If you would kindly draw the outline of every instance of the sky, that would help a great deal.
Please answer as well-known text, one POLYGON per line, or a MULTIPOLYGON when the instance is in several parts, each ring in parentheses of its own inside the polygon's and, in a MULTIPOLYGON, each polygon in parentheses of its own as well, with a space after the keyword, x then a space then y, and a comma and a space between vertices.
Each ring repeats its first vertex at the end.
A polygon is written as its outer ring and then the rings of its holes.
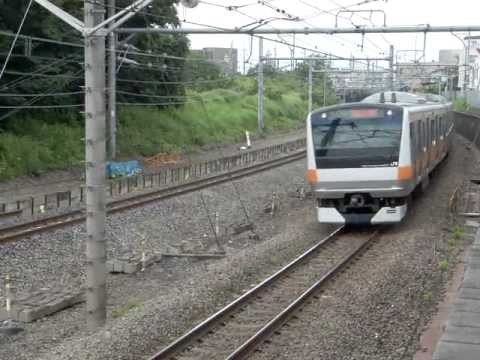
MULTIPOLYGON (((351 6, 363 0, 272 0, 268 1, 244 0, 201 0, 197 7, 190 9, 179 5, 178 10, 180 20, 186 20, 181 27, 190 28, 200 27, 189 22, 224 28, 242 27, 262 19, 289 15, 293 18, 297 17, 301 21, 276 20, 262 27, 278 28, 335 27, 335 14, 344 7, 350 10, 383 10, 386 15, 386 26, 415 25, 425 24, 434 25, 473 25, 478 24, 480 9, 480 0, 458 0, 452 1, 442 0, 371 0, 363 1, 368 3, 358 6, 351 6), (228 6, 235 6, 237 10, 228 10, 228 6), (278 14, 277 9, 284 11, 284 15, 278 14)), ((317 35, 296 35, 295 43, 309 49, 322 51, 340 56, 371 57, 385 57, 388 53, 389 45, 394 44, 398 61, 412 61, 414 56, 421 57, 424 45, 424 34, 374 34, 366 35, 362 46, 362 35, 317 35)), ((258 40, 254 38, 253 43, 248 35, 189 35, 192 49, 197 49, 205 47, 233 47, 239 49, 239 64, 243 62, 243 53, 252 65, 258 61, 258 40)), ((426 61, 438 60, 439 49, 463 49, 462 42, 451 34, 428 33, 426 41, 426 61)), ((378 12, 372 13, 364 12, 355 14, 342 12, 338 20, 338 27, 367 26, 383 26, 384 16, 378 12)), ((264 54, 276 52, 278 56, 290 56, 290 51, 287 46, 266 41, 264 45, 264 54)), ((313 52, 307 50, 297 49, 296 56, 308 55, 313 52)), ((291 43, 293 39, 291 35, 282 35, 283 39, 291 43)), ((278 39, 277 35, 268 35, 272 38, 278 39)), ((462 37, 469 34, 457 33, 462 37)))

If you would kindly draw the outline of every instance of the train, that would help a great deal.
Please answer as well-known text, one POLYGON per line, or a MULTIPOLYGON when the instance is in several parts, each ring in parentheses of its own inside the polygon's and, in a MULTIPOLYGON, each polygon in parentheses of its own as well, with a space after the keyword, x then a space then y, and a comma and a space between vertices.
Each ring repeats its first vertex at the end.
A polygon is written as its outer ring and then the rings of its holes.
POLYGON ((348 103, 321 108, 310 113, 307 118, 307 179, 311 186, 316 206, 316 216, 319 223, 370 225, 399 223, 405 218, 413 192, 418 189, 423 192, 427 187, 433 170, 447 157, 451 147, 453 132, 453 120, 452 103, 440 96, 431 94, 420 94, 390 91, 377 93, 367 97, 360 102, 348 103))

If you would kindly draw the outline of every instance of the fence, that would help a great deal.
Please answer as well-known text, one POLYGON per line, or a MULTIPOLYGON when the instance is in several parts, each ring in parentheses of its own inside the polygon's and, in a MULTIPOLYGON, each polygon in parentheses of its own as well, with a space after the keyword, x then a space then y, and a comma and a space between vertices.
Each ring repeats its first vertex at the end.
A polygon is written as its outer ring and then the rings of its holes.
MULTIPOLYGON (((305 147, 305 138, 289 142, 270 146, 265 148, 243 152, 235 155, 187 165, 170 167, 151 174, 142 174, 130 177, 117 179, 109 181, 106 189, 107 193, 111 198, 150 188, 172 186, 208 176, 212 174, 230 171, 235 168, 244 167, 259 162, 266 161, 280 155, 295 151, 305 147)), ((33 215, 53 209, 67 208, 82 205, 85 200, 85 191, 83 186, 74 189, 26 198, 0 204, 0 215, 33 215)))

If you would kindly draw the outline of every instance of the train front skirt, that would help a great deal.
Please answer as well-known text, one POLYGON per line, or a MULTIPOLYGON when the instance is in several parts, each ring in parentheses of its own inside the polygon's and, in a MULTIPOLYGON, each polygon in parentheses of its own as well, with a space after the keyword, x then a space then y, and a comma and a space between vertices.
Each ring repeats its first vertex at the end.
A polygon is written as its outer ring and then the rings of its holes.
POLYGON ((342 214, 334 207, 317 207, 317 218, 319 223, 342 224, 381 224, 398 223, 404 218, 407 212, 407 204, 393 207, 382 207, 375 213, 348 213, 342 214))

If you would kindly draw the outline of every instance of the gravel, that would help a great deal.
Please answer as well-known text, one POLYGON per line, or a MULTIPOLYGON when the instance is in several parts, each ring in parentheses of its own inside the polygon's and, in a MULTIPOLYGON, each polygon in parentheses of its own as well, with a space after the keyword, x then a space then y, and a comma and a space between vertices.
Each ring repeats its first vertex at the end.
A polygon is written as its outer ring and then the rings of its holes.
POLYGON ((436 309, 436 305, 443 296, 445 285, 452 273, 442 270, 441 262, 449 252, 449 268, 453 269, 462 245, 458 244, 452 247, 451 242, 455 219, 449 214, 448 207, 449 198, 456 186, 461 184, 470 171, 479 170, 474 167, 467 169, 470 164, 475 164, 478 157, 476 151, 468 152, 461 139, 457 138, 455 148, 448 161, 436 174, 438 176, 424 195, 416 200, 405 222, 398 225, 384 228, 379 239, 370 250, 345 273, 337 277, 335 282, 327 286, 321 297, 305 307, 298 320, 290 321, 290 326, 252 357, 254 359, 353 359, 383 360, 390 359, 411 359, 415 352, 423 329, 436 309))
MULTIPOLYGON (((41 193, 51 193, 76 189, 83 183, 83 169, 79 167, 74 169, 61 171, 51 171, 39 176, 31 177, 25 176, 7 181, 0 182, 0 203, 14 199, 35 196, 41 193)), ((183 155, 182 163, 198 162, 210 160, 239 153, 239 147, 246 144, 243 142, 237 144, 211 145, 206 146, 196 151, 189 153, 183 155)), ((303 125, 301 129, 290 130, 286 132, 276 132, 271 134, 267 134, 264 139, 252 138, 252 149, 260 149, 271 145, 283 143, 298 139, 305 135, 303 125)))
MULTIPOLYGON (((222 235, 218 243, 214 239, 199 193, 185 195, 142 208, 111 216, 108 222, 108 246, 109 258, 133 249, 137 254, 144 248, 148 251, 173 253, 180 250, 211 253, 219 250, 218 245, 227 251, 226 259, 200 261, 192 259, 168 258, 136 275, 111 275, 108 279, 109 301, 108 305, 109 327, 132 330, 144 336, 137 325, 124 325, 123 315, 128 307, 133 309, 124 317, 151 310, 162 320, 167 312, 173 316, 169 322, 160 321, 164 326, 178 322, 178 326, 185 330, 175 310, 179 304, 185 304, 181 315, 190 326, 195 319, 200 319, 219 303, 212 301, 212 296, 223 298, 233 296, 232 289, 238 286, 238 292, 251 282, 231 284, 239 280, 237 271, 243 271, 259 280, 269 274, 266 270, 257 272, 245 266, 260 260, 262 252, 257 247, 267 246, 262 259, 273 266, 285 256, 298 253, 298 248, 314 241, 323 230, 314 232, 314 238, 299 239, 298 244, 288 244, 291 225, 286 219, 302 217, 310 222, 313 218, 311 201, 296 197, 296 189, 304 185, 304 160, 292 164, 237 181, 236 185, 240 198, 232 184, 226 184, 207 189, 202 192, 209 214, 219 210, 222 235), (241 197, 250 218, 254 220, 256 237, 249 233, 232 236, 232 226, 247 222, 240 201, 241 197), (270 202, 275 192, 280 211, 274 216, 264 213, 264 207, 270 202), (278 261, 265 255, 277 244, 283 240, 286 254, 279 254, 278 261), (227 288, 222 295, 213 290, 217 287, 227 288), (202 304, 188 305, 194 299, 202 299, 202 304), (120 314, 121 319, 113 319, 112 313, 120 314), (146 240, 143 246, 140 240, 145 234, 146 240), (150 304, 149 300, 156 297, 158 301, 150 304), (205 310, 194 316, 203 306, 205 310), (190 306, 194 313, 187 311, 190 306), (203 296, 206 291, 211 294, 203 296)), ((59 283, 67 287, 81 287, 84 281, 84 247, 85 230, 83 226, 75 226, 70 228, 36 236, 19 242, 3 245, 0 249, 1 262, 0 269, 1 274, 10 274, 20 294, 32 288, 46 287, 59 283)), ((77 306, 26 326, 24 332, 11 339, 0 337, 0 358, 32 358, 52 347, 56 343, 86 335, 83 306, 77 306)), ((149 324, 151 314, 146 317, 138 317, 149 324)), ((302 227, 299 222, 295 227, 300 235, 302 227)), ((167 330, 177 335, 178 330, 167 330)), ((265 267, 263 262, 258 269, 265 267)), ((0 301, 4 301, 2 292, 0 301)))
MULTIPOLYGON (((137 275, 113 275, 108 277, 109 300, 107 325, 101 332, 91 334, 84 327, 84 306, 77 306, 26 326, 25 331, 13 337, 0 336, 0 359, 137 359, 146 358, 213 312, 273 272, 333 229, 316 223, 311 199, 302 200, 294 196, 298 187, 303 186, 304 162, 300 161, 237 182, 238 190, 251 218, 255 220, 257 238, 248 233, 231 237, 231 227, 246 220, 241 204, 231 183, 202 191, 210 215, 219 210, 222 229, 230 229, 219 243, 227 252, 227 256, 221 260, 165 259, 137 275), (264 213, 264 208, 271 200, 273 192, 277 194, 280 204, 279 213, 274 216, 264 213)), ((439 270, 439 256, 443 254, 454 221, 446 209, 449 197, 455 186, 462 183, 473 168, 467 169, 477 151, 466 151, 462 139, 456 139, 457 146, 446 165, 438 173, 442 178, 434 181, 426 194, 417 200, 405 223, 384 229, 382 237, 367 254, 329 288, 320 299, 304 311, 310 321, 304 323, 303 314, 290 330, 273 339, 272 346, 265 346, 260 358, 345 359, 404 359, 414 352, 419 332, 434 310, 436 302, 441 296, 448 274, 439 270)), ((218 243, 214 241, 200 196, 197 192, 111 217, 108 224, 109 256, 117 255, 129 248, 139 252, 141 234, 146 235, 146 248, 151 251, 168 252, 183 250, 209 253, 218 250, 218 243)), ((0 248, 0 272, 12 274, 20 291, 62 282, 67 286, 80 286, 83 282, 83 251, 84 227, 76 226, 68 230, 61 230, 0 248)))

